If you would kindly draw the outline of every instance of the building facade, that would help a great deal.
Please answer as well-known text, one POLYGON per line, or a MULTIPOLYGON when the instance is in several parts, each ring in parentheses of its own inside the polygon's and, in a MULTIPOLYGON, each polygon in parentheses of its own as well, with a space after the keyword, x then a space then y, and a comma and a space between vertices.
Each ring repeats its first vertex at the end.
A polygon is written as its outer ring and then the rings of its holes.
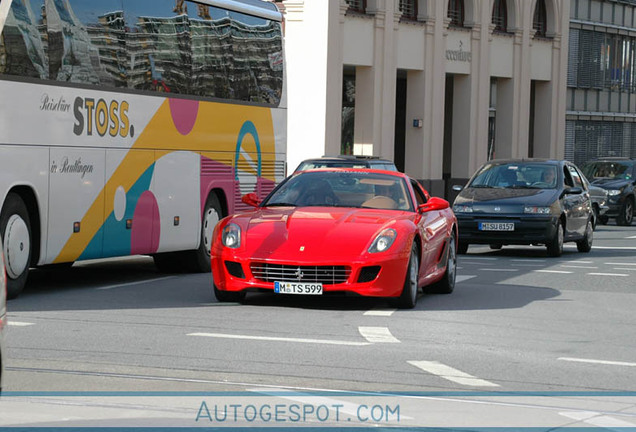
POLYGON ((636 0, 609 1, 591 0, 571 0, 566 130, 565 156, 576 163, 581 164, 596 157, 615 156, 636 157, 636 0))
POLYGON ((565 150, 565 124, 570 0, 284 0, 288 78, 288 158, 291 171, 304 158, 332 154, 349 153, 379 156, 395 160, 397 167, 419 180, 435 195, 451 198, 450 185, 464 182, 487 159, 513 157, 563 157, 565 150))

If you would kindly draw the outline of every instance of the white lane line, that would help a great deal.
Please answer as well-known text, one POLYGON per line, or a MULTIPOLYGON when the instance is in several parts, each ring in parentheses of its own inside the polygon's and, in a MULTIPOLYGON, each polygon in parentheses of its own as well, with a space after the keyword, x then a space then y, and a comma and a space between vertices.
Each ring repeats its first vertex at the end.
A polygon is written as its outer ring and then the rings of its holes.
POLYGON ((609 265, 613 265, 628 266, 636 266, 636 263, 629 263, 611 262, 607 262, 603 264, 609 265))
POLYGON ((35 323, 23 322, 15 321, 11 321, 9 318, 8 322, 8 326, 23 327, 35 325, 35 323))
POLYGON ((574 272, 570 271, 566 271, 550 270, 535 270, 535 272, 543 273, 547 273, 564 274, 571 274, 574 272))
MULTIPOLYGON (((616 250, 636 250, 636 247, 616 247, 602 246, 598 246, 594 245, 593 248, 593 249, 597 249, 616 250)), ((576 245, 566 245, 569 247, 576 247, 576 245)), ((565 244, 564 247, 566 246, 565 244)))
POLYGON ((613 270, 622 271, 636 271, 636 268, 620 268, 616 267, 614 268, 613 269, 613 270))
POLYGON ((563 361, 575 362, 595 364, 610 365, 615 366, 619 366, 636 367, 636 363, 630 362, 613 361, 601 360, 589 359, 577 358, 561 357, 557 359, 563 361))
POLYGON ((451 367, 435 361, 408 361, 408 363, 424 371, 440 377, 463 385, 479 387, 500 387, 497 384, 481 379, 475 377, 471 375, 451 367))
POLYGON ((517 266, 522 267, 544 267, 545 264, 517 264, 517 266))
POLYGON ((598 269, 598 267, 594 266, 590 266, 572 265, 561 265, 560 267, 566 268, 570 268, 587 269, 598 269))
POLYGON ((631 237, 627 237, 627 239, 636 239, 636 236, 629 236, 631 237))
POLYGON ((397 311, 397 309, 374 309, 367 311, 363 314, 366 316, 392 316, 393 313, 397 311))
POLYGON ((489 268, 481 268, 478 270, 482 271, 486 271, 503 272, 517 272, 520 270, 516 269, 507 269, 489 268))
POLYGON ((456 283, 460 283, 476 277, 476 275, 460 275, 456 276, 456 283))
POLYGON ((368 342, 373 343, 400 343, 400 341, 392 335, 389 329, 385 327, 357 327, 360 333, 368 342))
POLYGON ((139 281, 135 282, 120 284, 113 285, 101 287, 96 288, 96 290, 108 290, 117 288, 121 288, 131 286, 154 282, 162 280, 172 279, 176 277, 177 276, 168 276, 166 277, 162 277, 158 278, 139 281))
POLYGON ((345 341, 337 340, 309 339, 310 338, 295 338, 273 337, 261 336, 241 335, 214 333, 191 333, 186 336, 207 337, 211 338, 234 339, 265 341, 301 343, 320 344, 335 345, 358 346, 365 346, 372 344, 368 342, 345 341))
POLYGON ((574 261, 563 261, 567 264, 592 264, 595 262, 591 261, 580 260, 576 260, 574 261))
POLYGON ((636 424, 613 418, 597 412, 587 411, 574 411, 570 412, 559 412, 560 415, 575 420, 584 422, 594 426, 618 431, 624 428, 632 428, 636 426, 636 424))
POLYGON ((611 276, 622 277, 626 277, 630 276, 628 274, 614 273, 600 273, 594 272, 592 273, 587 273, 587 275, 598 276, 611 276))

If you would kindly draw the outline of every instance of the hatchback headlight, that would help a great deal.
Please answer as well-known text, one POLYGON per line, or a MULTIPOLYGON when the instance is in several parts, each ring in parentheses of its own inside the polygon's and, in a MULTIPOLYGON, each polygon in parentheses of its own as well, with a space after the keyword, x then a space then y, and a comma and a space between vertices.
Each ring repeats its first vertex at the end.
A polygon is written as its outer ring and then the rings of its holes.
POLYGON ((225 247, 232 248, 239 248, 241 241, 241 230, 239 226, 235 224, 231 223, 226 226, 223 230, 222 235, 222 242, 225 247))
POLYGON ((397 236, 397 232, 393 229, 389 228, 385 229, 377 236, 368 250, 369 253, 374 253, 383 252, 389 249, 394 242, 397 236))
POLYGON ((524 209, 524 213, 531 214, 549 214, 551 213, 551 209, 550 207, 530 206, 525 206, 524 209))
POLYGON ((608 195, 611 196, 615 196, 620 194, 621 192, 621 190, 615 189, 611 189, 613 190, 608 190, 608 195))
POLYGON ((473 210, 472 206, 468 205, 454 205, 453 207, 453 211, 456 213, 471 213, 474 211, 473 210))

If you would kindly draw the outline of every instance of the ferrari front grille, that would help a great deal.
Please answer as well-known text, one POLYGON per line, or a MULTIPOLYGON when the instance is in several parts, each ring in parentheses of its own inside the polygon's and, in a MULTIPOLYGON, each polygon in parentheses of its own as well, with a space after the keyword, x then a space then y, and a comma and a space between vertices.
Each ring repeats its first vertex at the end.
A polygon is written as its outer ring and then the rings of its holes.
POLYGON ((351 270, 348 266, 309 266, 287 265, 264 263, 252 263, 250 269, 252 274, 255 279, 265 282, 293 282, 320 283, 332 285, 344 283, 348 280, 351 270))

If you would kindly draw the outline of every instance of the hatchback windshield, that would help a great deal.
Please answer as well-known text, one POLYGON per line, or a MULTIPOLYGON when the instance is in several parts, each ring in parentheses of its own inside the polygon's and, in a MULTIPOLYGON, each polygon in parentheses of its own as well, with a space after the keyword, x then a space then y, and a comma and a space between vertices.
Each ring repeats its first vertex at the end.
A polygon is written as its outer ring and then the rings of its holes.
POLYGON ((632 178, 632 166, 629 162, 607 161, 599 161, 597 162, 592 162, 585 165, 582 169, 587 178, 592 178, 628 179, 632 178))
POLYGON ((400 177, 375 173, 350 171, 307 171, 290 177, 277 188, 270 197, 263 202, 262 206, 266 207, 277 206, 320 206, 412 210, 408 189, 404 180, 400 177))
POLYGON ((541 189, 555 189, 557 186, 557 166, 550 164, 524 163, 507 163, 503 164, 486 164, 476 175, 467 187, 480 188, 518 188, 541 189))

